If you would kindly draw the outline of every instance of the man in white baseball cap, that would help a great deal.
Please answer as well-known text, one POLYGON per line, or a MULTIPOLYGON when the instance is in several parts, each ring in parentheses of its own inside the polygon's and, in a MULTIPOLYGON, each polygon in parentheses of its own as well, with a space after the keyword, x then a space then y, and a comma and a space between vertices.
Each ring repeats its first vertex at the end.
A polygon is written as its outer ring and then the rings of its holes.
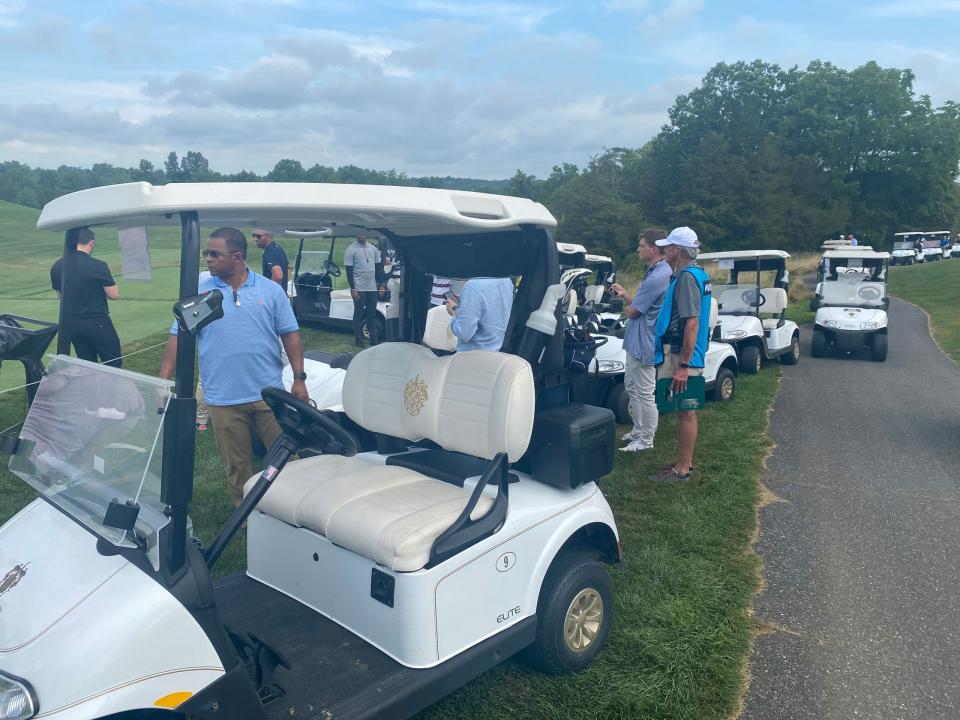
MULTIPOLYGON (((708 332, 712 291, 709 276, 695 261, 698 253, 699 243, 696 233, 690 227, 680 226, 671 231, 667 237, 656 242, 657 246, 663 247, 666 261, 674 271, 657 319, 655 334, 656 363, 658 367, 658 382, 664 378, 672 378, 672 391, 677 394, 686 392, 689 376, 702 376, 709 339, 708 332)), ((693 467, 693 455, 697 434, 697 418, 695 410, 678 411, 678 451, 676 463, 650 478, 655 481, 668 482, 689 480, 693 467)))

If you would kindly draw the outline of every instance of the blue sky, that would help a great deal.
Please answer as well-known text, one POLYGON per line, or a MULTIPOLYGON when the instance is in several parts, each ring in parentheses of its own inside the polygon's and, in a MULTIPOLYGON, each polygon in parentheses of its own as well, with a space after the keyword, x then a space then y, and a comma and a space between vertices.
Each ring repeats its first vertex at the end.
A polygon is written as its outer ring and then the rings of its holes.
POLYGON ((850 69, 873 59, 887 67, 910 67, 918 75, 914 86, 937 104, 960 97, 960 0, 880 0, 876 2, 720 2, 716 0, 586 0, 582 2, 411 0, 156 0, 151 2, 0 0, 0 157, 45 167, 100 162, 134 166, 143 157, 160 166, 168 151, 201 150, 218 170, 267 172, 280 157, 298 158, 305 166, 350 164, 409 173, 503 178, 520 168, 543 177, 561 161, 582 165, 606 146, 640 146, 658 132, 676 95, 692 90, 715 62, 760 59, 790 67, 821 58, 850 69))

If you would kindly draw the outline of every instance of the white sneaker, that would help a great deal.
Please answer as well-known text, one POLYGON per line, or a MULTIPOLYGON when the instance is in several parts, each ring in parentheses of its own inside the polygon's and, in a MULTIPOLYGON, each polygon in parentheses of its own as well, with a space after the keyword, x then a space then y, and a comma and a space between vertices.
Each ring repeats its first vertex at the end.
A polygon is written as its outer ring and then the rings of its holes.
POLYGON ((623 442, 629 442, 634 440, 638 437, 636 431, 632 430, 621 436, 620 441, 623 442))
POLYGON ((640 452, 652 449, 654 447, 651 445, 643 445, 639 439, 632 441, 627 445, 618 449, 625 452, 640 452))

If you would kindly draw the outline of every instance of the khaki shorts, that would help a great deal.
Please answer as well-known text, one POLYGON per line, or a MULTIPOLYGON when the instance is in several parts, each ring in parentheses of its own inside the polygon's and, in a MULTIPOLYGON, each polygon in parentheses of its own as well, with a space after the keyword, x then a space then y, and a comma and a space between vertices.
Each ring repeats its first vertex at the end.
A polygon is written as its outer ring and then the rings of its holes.
MULTIPOLYGON (((657 369, 657 375, 658 379, 667 378, 672 378, 676 370, 679 366, 679 359, 680 355, 670 352, 666 352, 664 356, 664 362, 657 369)), ((702 376, 704 371, 703 368, 694 368, 688 368, 688 376, 692 377, 697 376, 702 376)))

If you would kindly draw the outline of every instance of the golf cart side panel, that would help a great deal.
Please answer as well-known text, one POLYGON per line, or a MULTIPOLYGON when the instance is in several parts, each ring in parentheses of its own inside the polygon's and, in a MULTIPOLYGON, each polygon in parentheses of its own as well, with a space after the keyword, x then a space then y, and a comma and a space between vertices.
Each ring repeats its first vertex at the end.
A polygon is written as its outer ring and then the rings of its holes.
POLYGON ((428 577, 429 572, 400 573, 379 569, 395 579, 393 608, 371 597, 371 579, 377 563, 335 545, 321 535, 305 528, 298 528, 260 512, 255 512, 248 518, 247 575, 252 578, 297 600, 344 627, 404 666, 424 669, 438 663, 434 598, 435 579, 428 577), (336 578, 337 585, 348 592, 330 592, 331 578, 336 578))
POLYGON ((44 716, 64 720, 107 716, 122 711, 154 707, 155 700, 174 692, 196 693, 223 675, 222 663, 202 630, 184 608, 170 593, 139 569, 118 556, 106 557, 97 553, 97 539, 46 501, 36 500, 3 528, 0 556, 5 564, 15 554, 23 570, 19 584, 5 592, 1 617, 4 640, 13 636, 14 628, 33 627, 33 618, 44 619, 45 607, 67 608, 47 617, 46 626, 16 646, 0 648, 0 664, 4 671, 26 679, 36 692, 44 716), (93 588, 75 580, 86 573, 97 581, 93 588), (101 633, 104 618, 110 618, 110 636, 101 633), (15 603, 19 593, 31 604, 15 603))
MULTIPOLYGON (((485 547, 474 557, 442 578, 436 588, 437 630, 440 658, 446 659, 522 620, 536 614, 539 594, 545 575, 560 549, 571 536, 586 525, 599 523, 608 528, 615 544, 617 535, 607 505, 595 502, 603 497, 597 487, 591 484, 587 495, 576 491, 573 495, 580 500, 545 522, 539 522, 540 517, 512 517, 503 529, 492 538, 497 543, 485 547)), ((557 495, 555 489, 525 480, 525 490, 548 497, 557 495)))

